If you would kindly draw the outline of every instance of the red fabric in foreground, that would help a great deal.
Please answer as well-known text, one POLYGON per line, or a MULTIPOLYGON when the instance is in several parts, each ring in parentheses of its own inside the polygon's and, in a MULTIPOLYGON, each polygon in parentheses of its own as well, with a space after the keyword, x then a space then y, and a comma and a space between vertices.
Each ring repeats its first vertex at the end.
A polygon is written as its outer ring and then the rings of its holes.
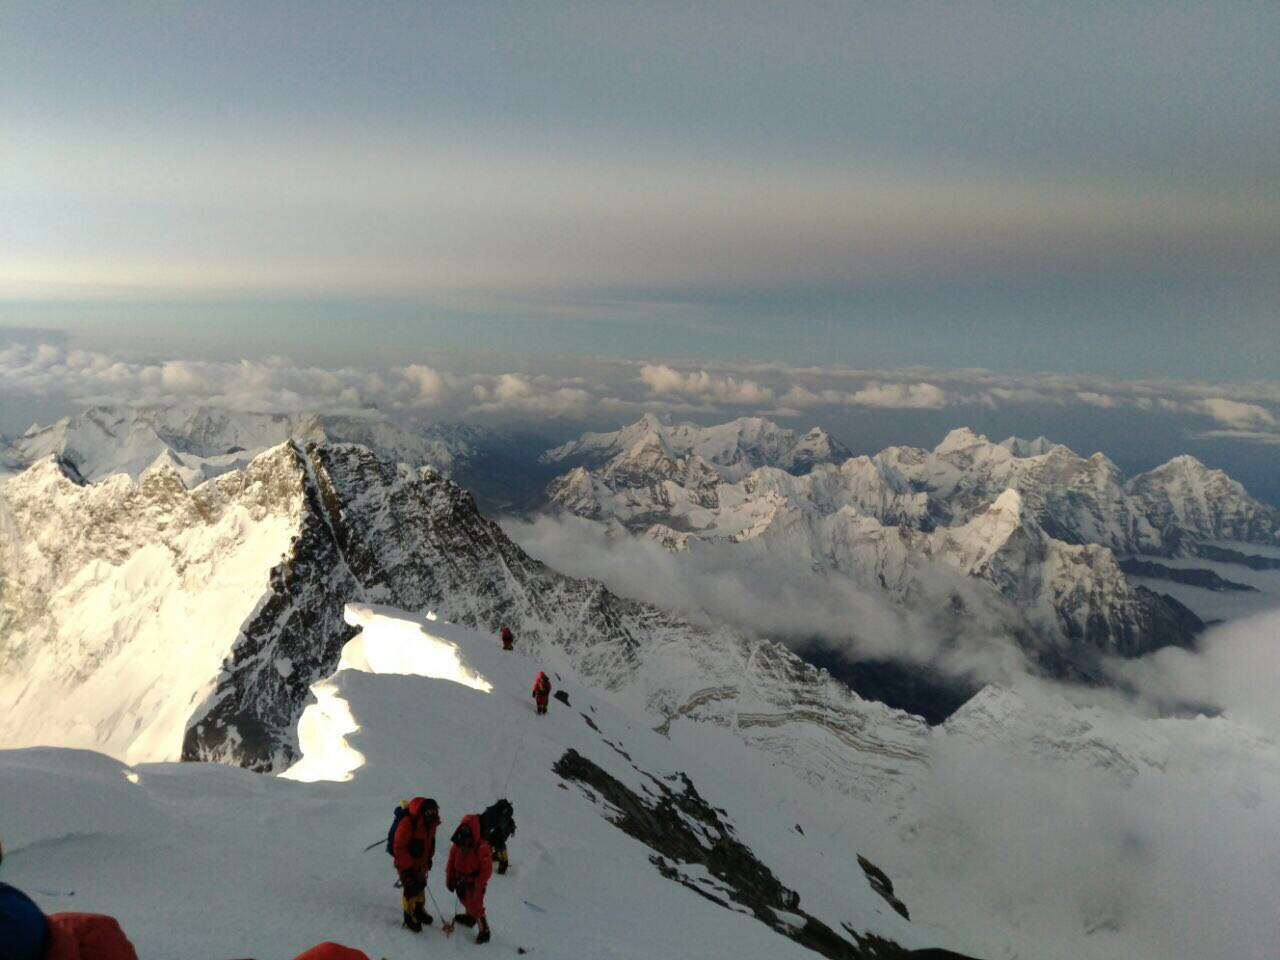
POLYGON ((47 916, 49 939, 46 960, 138 960, 136 952, 115 918, 107 915, 86 913, 58 913, 47 916))
POLYGON ((369 960, 368 956, 361 951, 332 942, 326 941, 310 948, 298 956, 295 960, 369 960))

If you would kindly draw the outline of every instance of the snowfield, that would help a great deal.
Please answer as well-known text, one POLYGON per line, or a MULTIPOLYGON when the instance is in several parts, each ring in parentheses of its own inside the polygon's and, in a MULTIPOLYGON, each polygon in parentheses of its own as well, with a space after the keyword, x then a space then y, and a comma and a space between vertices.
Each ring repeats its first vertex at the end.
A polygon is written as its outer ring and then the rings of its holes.
MULTIPOLYGON (((552 679, 573 705, 553 701, 547 718, 535 718, 528 690, 541 663, 521 651, 503 653, 495 637, 432 618, 359 603, 348 607, 347 618, 361 629, 301 720, 303 759, 279 778, 214 764, 126 764, 84 751, 37 749, 0 751, 0 832, 7 854, 0 877, 30 892, 45 909, 95 909, 117 915, 144 957, 289 957, 321 939, 334 939, 387 958, 477 951, 465 930, 446 940, 437 927, 417 937, 400 929, 394 874, 380 843, 396 801, 419 793, 437 797, 443 810, 442 841, 460 817, 507 794, 517 811, 511 873, 492 879, 487 900, 498 954, 524 947, 534 957, 814 957, 730 898, 731 885, 701 864, 664 858, 647 844, 609 822, 620 813, 599 786, 554 771, 570 752, 642 799, 685 790, 681 777, 784 888, 800 895, 795 912, 777 910, 778 924, 802 924, 800 911, 839 933, 845 923, 913 949, 938 945, 983 958, 1271 958, 1278 931, 1273 896, 1280 883, 1280 753, 1273 738, 1226 718, 1147 720, 1074 704, 1044 690, 988 688, 930 736, 928 763, 903 766, 904 795, 891 802, 858 797, 802 780, 724 726, 676 717, 661 735, 615 697, 604 699, 563 666, 552 679), (874 890, 856 861, 860 853, 885 870, 912 916, 907 922, 874 890)), ((715 831, 680 807, 672 823, 711 840, 715 831)), ((430 885, 441 910, 453 909, 440 883, 441 847, 430 885)), ((839 749, 815 736, 804 749, 839 749)))
MULTIPOLYGON (((507 794, 517 808, 512 873, 491 886, 494 950, 553 957, 779 957, 812 955, 898 957, 938 945, 986 960, 1275 958, 1280 860, 1280 694, 1275 647, 1280 548, 1206 539, 1149 557, 1167 568, 1213 569, 1257 592, 1168 586, 1200 610, 1203 593, 1234 621, 1205 633, 1194 650, 1172 645, 1145 656, 1099 656, 1111 686, 1084 690, 1009 671, 937 725, 865 698, 773 641, 772 616, 831 601, 832 589, 770 612, 786 573, 766 534, 719 546, 758 559, 742 580, 658 580, 654 606, 615 596, 597 580, 572 580, 528 554, 479 511, 472 496, 435 470, 394 463, 357 444, 284 443, 193 488, 172 462, 88 484, 74 467, 50 457, 0 485, 0 835, 7 851, 0 878, 31 891, 44 907, 115 913, 147 958, 288 957, 328 937, 386 958, 473 949, 467 938, 402 932, 389 859, 377 849, 397 801, 421 792, 441 801, 446 837, 459 818, 507 794), (668 611, 708 586, 755 618, 750 634, 689 622, 668 611), (537 720, 528 692, 539 668, 571 697, 537 720), (514 654, 501 651, 496 631, 506 623, 518 636, 514 654)), ((1110 549, 1055 540, 1033 519, 1046 490, 991 486, 984 466, 960 502, 967 518, 927 529, 894 528, 844 505, 830 516, 864 537, 827 537, 823 556, 873 559, 888 585, 910 570, 902 544, 952 574, 957 618, 979 633, 1001 622, 995 593, 1043 613, 1119 607, 1132 592, 1110 549)), ((1081 465, 1042 441, 1007 448, 953 437, 936 462, 1007 467, 1017 458, 1081 465)), ((752 420, 714 438, 720 470, 793 450, 752 420)), ((764 529, 813 531, 805 510, 784 509, 764 529)), ((705 541, 678 552, 622 534, 670 563, 717 547, 705 541)), ((604 560, 637 556, 578 551, 583 574, 610 579, 604 560)), ((942 599, 925 581, 903 596, 926 617, 942 599)), ((740 490, 765 467, 730 486, 709 466, 680 476, 740 490)), ((804 478, 772 472, 779 489, 830 471, 820 462, 804 478)), ((1083 478, 1110 475, 1094 457, 1083 478)), ((900 649, 911 635, 888 629, 900 649)))
MULTIPOLYGON (((658 873, 649 849, 608 822, 609 807, 588 789, 557 776, 550 768, 570 747, 640 793, 655 789, 648 777, 684 773, 800 900, 800 907, 840 930, 839 920, 914 947, 938 943, 937 931, 902 919, 870 888, 849 846, 835 850, 794 830, 794 819, 699 763, 698 759, 566 680, 573 707, 554 701, 548 717, 535 718, 529 692, 538 665, 520 653, 504 653, 494 639, 459 627, 363 607, 352 611, 366 633, 353 642, 346 665, 331 680, 332 704, 346 703, 356 726, 318 724, 299 765, 285 777, 266 777, 218 764, 146 764, 134 767, 84 751, 37 749, 0 752, 0 822, 7 853, 2 876, 32 895, 46 910, 94 910, 115 914, 144 957, 290 957, 322 939, 335 939, 378 957, 472 954, 471 934, 462 929, 448 940, 437 927, 416 937, 400 928, 395 873, 383 849, 363 850, 384 837, 394 803, 413 794, 432 795, 442 806, 442 842, 463 814, 481 809, 505 793, 514 803, 518 831, 510 845, 512 869, 491 881, 486 902, 495 936, 487 951, 507 956, 521 945, 538 957, 650 958, 657 956, 814 957, 740 908, 728 910, 658 873), (382 664, 383 642, 415 633, 400 664, 435 676, 376 674, 362 668, 382 664), (340 738, 359 759, 347 781, 343 763, 312 771, 337 781, 296 782, 305 766, 341 756, 340 738)), ((440 879, 447 843, 440 843, 429 883, 441 910, 453 909, 440 879)))

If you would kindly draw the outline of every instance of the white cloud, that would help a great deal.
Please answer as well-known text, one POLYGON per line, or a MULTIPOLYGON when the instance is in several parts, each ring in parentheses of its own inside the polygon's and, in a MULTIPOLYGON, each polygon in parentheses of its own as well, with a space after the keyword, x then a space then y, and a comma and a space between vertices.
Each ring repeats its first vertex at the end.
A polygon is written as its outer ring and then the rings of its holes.
POLYGON ((499 376, 493 386, 478 385, 472 393, 478 402, 467 410, 473 413, 513 413, 549 416, 582 416, 593 400, 592 394, 582 388, 547 385, 548 378, 531 378, 511 372, 499 376))
POLYGON ((822 395, 800 385, 794 385, 780 397, 780 404, 794 408, 805 408, 823 405, 830 402, 822 395))
POLYGON ((1199 409, 1226 427, 1243 430, 1280 427, 1280 422, 1272 412, 1256 403, 1242 402, 1222 397, 1213 397, 1202 400, 1199 405, 1199 409))
POLYGON ((758 405, 772 403, 776 393, 770 388, 762 386, 754 380, 729 376, 714 377, 704 369, 683 374, 669 366, 646 364, 641 367, 640 378, 649 388, 652 393, 658 395, 668 395, 673 394, 706 398, 730 405, 758 405))
MULTIPOLYGON (((684 392, 691 392, 690 387, 696 378, 688 377, 665 365, 646 365, 641 368, 640 377, 649 387, 653 393, 662 394, 684 392)), ((702 376, 706 379, 707 375, 703 372, 702 376)))
POLYGON ((946 393, 934 384, 924 382, 916 383, 889 383, 871 382, 851 395, 848 402, 853 405, 884 408, 911 409, 941 409, 947 406, 949 401, 946 393))
MULTIPOLYGON (((653 603, 709 626, 728 625, 750 635, 792 642, 825 642, 836 656, 853 658, 884 657, 938 665, 944 672, 1005 681, 1027 669, 1022 655, 1007 636, 996 638, 989 622, 977 617, 948 631, 945 641, 930 612, 894 606, 882 593, 861 587, 850 577, 836 576, 775 556, 765 557, 734 545, 701 543, 691 550, 673 553, 648 537, 614 537, 604 524, 569 515, 539 516, 532 523, 509 517, 502 520, 505 531, 529 553, 568 575, 599 579, 618 594, 653 603)), ((967 610, 982 610, 981 587, 946 579, 946 589, 973 592, 965 597, 967 610)), ((917 571, 922 582, 931 582, 929 571, 917 571)))
POLYGON ((1221 429, 1188 433, 1192 437, 1280 444, 1280 382, 1215 383, 1206 381, 1126 380, 1093 375, 1000 373, 983 370, 863 370, 838 365, 797 367, 778 362, 739 364, 708 361, 697 365, 581 357, 569 375, 555 376, 527 371, 457 372, 414 361, 388 370, 320 367, 274 356, 232 362, 169 358, 142 360, 29 339, 0 346, 0 388, 16 391, 76 403, 191 403, 270 412, 339 412, 374 407, 388 411, 430 409, 435 416, 552 416, 621 422, 649 409, 725 420, 746 410, 768 416, 835 418, 854 408, 928 411, 970 406, 992 410, 1028 406, 1141 411, 1151 415, 1208 417, 1221 429))
POLYGON ((800 384, 793 385, 780 397, 780 403, 795 408, 810 408, 824 406, 857 406, 890 409, 942 409, 956 401, 933 383, 922 382, 912 383, 871 381, 854 392, 829 388, 815 390, 800 384))
POLYGON ((406 381, 417 388, 417 398, 424 403, 429 404, 438 403, 444 398, 447 388, 444 378, 434 369, 426 365, 412 364, 399 371, 406 381))
POLYGON ((1280 445, 1280 432, 1253 431, 1241 430, 1211 430, 1191 435, 1197 439, 1222 439, 1235 440, 1268 445, 1280 445))
POLYGON ((1081 391, 1076 393, 1076 398, 1081 402, 1090 406, 1106 409, 1111 409, 1120 405, 1115 398, 1109 395, 1091 391, 1081 391))
POLYGON ((410 364, 383 372, 350 368, 333 369, 303 365, 281 358, 229 362, 179 359, 125 360, 92 351, 64 349, 50 344, 0 346, 0 387, 82 403, 201 404, 230 409, 269 412, 348 412, 364 409, 405 410, 432 409, 459 415, 470 412, 581 416, 592 407, 592 392, 551 377, 512 373, 490 374, 456 374, 423 364, 410 364))

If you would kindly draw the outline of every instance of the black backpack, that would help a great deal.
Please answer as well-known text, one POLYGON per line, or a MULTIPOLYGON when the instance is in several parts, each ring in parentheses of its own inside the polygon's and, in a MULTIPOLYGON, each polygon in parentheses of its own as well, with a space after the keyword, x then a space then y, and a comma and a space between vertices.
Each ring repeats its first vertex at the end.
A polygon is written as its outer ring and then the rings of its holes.
POLYGON ((480 814, 481 832, 483 837, 492 844, 503 845, 508 837, 514 834, 516 829, 513 818, 513 805, 506 799, 501 799, 480 814))

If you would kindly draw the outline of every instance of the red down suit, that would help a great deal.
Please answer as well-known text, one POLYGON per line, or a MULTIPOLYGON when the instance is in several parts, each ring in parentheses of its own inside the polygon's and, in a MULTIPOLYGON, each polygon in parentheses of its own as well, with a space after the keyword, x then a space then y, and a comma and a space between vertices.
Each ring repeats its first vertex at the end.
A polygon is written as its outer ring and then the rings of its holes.
POLYGON ((491 845, 482 838, 479 815, 469 813, 462 820, 458 829, 455 833, 446 868, 446 887, 451 891, 456 891, 466 913, 477 919, 485 917, 484 896, 486 887, 493 870, 491 845), (463 843, 458 842, 459 837, 463 839, 463 843))
POLYGON ((536 702, 539 708, 543 708, 547 707, 552 687, 551 682, 544 672, 539 672, 533 686, 532 695, 536 702))
POLYGON ((393 836, 392 847, 395 868, 401 872, 412 870, 425 875, 434 857, 436 828, 440 822, 438 816, 425 816, 429 801, 422 797, 415 797, 407 804, 408 815, 402 817, 393 836))

